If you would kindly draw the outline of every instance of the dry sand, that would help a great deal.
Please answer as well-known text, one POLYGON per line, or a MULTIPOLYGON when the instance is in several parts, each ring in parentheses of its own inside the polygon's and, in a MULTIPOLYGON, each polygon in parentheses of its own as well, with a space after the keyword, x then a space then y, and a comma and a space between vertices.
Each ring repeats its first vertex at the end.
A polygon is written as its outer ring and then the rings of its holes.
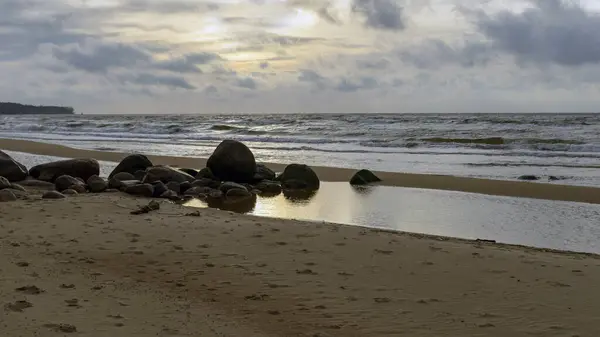
MULTIPOLYGON (((551 200, 557 200, 600 204, 600 188, 513 181, 492 180, 441 175, 383 172, 375 172, 383 181, 381 185, 458 191, 503 196, 522 197, 551 200)), ((0 149, 36 154, 69 158, 84 157, 90 157, 98 160, 118 162, 128 155, 121 153, 76 149, 64 146, 23 140, 0 139, 0 149)), ((154 164, 167 165, 190 168, 200 168, 205 166, 206 160, 199 158, 171 157, 167 156, 149 156, 148 156, 154 164)), ((348 181, 357 170, 329 167, 313 167, 321 180, 326 181, 348 181)), ((269 167, 276 171, 282 171, 286 164, 268 163, 269 167)))
POLYGON ((0 332, 3 337, 28 336, 311 336, 600 336, 600 259, 594 255, 552 252, 545 250, 375 230, 356 227, 252 217, 209 209, 196 210, 162 201, 160 210, 145 215, 130 215, 130 211, 149 200, 132 198, 120 193, 88 194, 52 201, 40 200, 38 190, 29 199, 0 205, 0 297, 3 307, 0 313, 0 332))

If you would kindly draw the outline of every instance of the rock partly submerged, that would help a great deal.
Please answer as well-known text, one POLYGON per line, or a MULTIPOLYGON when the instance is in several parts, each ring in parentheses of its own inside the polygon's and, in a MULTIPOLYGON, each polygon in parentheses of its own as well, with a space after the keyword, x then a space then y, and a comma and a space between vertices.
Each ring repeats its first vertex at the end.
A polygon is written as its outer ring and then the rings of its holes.
POLYGON ((231 181, 239 183, 245 183, 253 181, 256 171, 256 163, 255 158, 251 150, 243 143, 233 140, 223 140, 217 147, 209 158, 206 165, 217 178, 221 181, 231 181))
POLYGON ((370 170, 362 169, 354 174, 352 178, 350 180, 350 184, 353 185, 366 185, 374 183, 381 182, 381 179, 378 177, 372 172, 370 170))
POLYGON ((317 175, 312 168, 306 165, 302 164, 290 164, 285 168, 283 173, 277 178, 281 183, 284 189, 300 189, 315 190, 319 189, 320 185, 320 181, 317 175))

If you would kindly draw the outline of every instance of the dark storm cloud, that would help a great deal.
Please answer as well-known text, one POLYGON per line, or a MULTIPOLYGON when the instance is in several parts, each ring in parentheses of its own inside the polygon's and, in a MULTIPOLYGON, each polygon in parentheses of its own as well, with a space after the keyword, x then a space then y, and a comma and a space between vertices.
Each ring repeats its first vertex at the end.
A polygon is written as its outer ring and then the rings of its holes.
POLYGON ((190 90, 196 89, 196 87, 188 82, 185 78, 176 76, 164 75, 159 75, 147 73, 139 73, 141 74, 125 75, 121 75, 118 77, 121 82, 126 83, 131 83, 140 85, 145 86, 159 86, 171 88, 179 88, 183 89, 190 90))
POLYGON ((336 90, 344 92, 355 92, 361 90, 375 89, 379 85, 377 79, 370 77, 364 77, 356 80, 352 79, 346 78, 341 78, 335 87, 336 90))
POLYGON ((353 11, 362 14, 365 18, 365 25, 370 28, 386 30, 402 30, 406 28, 403 15, 403 7, 399 4, 399 0, 353 0, 353 11))
POLYGON ((258 85, 258 83, 253 79, 249 77, 245 77, 247 78, 241 78, 236 81, 236 85, 239 87, 251 90, 253 90, 257 89, 258 85))
POLYGON ((141 62, 149 62, 152 56, 146 51, 134 46, 117 43, 92 43, 89 49, 85 50, 80 46, 65 49, 55 48, 52 55, 57 59, 76 69, 94 73, 103 73, 112 68, 132 67, 141 62))
POLYGON ((558 0, 533 0, 534 7, 519 13, 504 11, 491 15, 480 13, 475 14, 475 27, 489 40, 495 49, 512 54, 520 61, 539 63, 553 63, 565 66, 575 66, 600 62, 600 15, 586 10, 580 5, 575 2, 558 0))

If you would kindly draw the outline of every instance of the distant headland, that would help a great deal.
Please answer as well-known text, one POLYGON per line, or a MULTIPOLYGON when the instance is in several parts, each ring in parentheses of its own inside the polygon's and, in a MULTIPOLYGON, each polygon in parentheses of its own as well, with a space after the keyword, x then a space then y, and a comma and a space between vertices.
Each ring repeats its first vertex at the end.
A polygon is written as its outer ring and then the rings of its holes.
POLYGON ((0 102, 0 115, 23 115, 46 114, 74 114, 74 110, 72 107, 50 106, 42 106, 26 105, 17 103, 5 102, 0 102))

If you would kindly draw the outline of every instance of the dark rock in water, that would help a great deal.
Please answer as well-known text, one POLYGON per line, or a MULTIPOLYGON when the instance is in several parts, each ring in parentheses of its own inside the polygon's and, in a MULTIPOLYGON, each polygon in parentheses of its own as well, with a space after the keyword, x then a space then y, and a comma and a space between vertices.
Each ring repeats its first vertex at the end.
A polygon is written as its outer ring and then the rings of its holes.
MULTIPOLYGON (((153 165, 149 159, 145 156, 140 154, 133 154, 135 155, 130 155, 123 159, 115 169, 111 173, 109 176, 109 179, 115 175, 122 172, 126 172, 134 175, 138 171, 145 171, 148 167, 152 167, 153 165)), ((126 180, 125 178, 120 180, 126 180)))
POLYGON ((351 179, 350 182, 351 185, 366 185, 372 183, 380 182, 382 180, 370 171, 365 169, 364 169, 355 173, 351 179))
POLYGON ((207 167, 202 169, 196 174, 195 178, 198 179, 204 178, 216 181, 219 181, 219 178, 215 176, 212 172, 210 168, 207 167))
POLYGON ((57 191, 47 191, 42 195, 42 199, 63 199, 67 197, 63 194, 57 191))
POLYGON ((523 175, 518 178, 519 180, 532 181, 536 181, 540 179, 538 176, 532 175, 523 175))
POLYGON ((317 191, 315 190, 290 189, 284 189, 283 194, 285 199, 293 203, 301 204, 305 204, 309 201, 316 195, 317 191))
MULTIPOLYGON (((136 180, 136 177, 132 174, 128 172, 119 172, 111 177, 112 180, 113 178, 121 181, 132 180, 136 180)), ((145 176, 145 171, 144 174, 145 176)))
POLYGON ((59 177, 65 175, 71 176, 75 178, 80 178, 86 181, 92 176, 100 174, 99 163, 94 159, 71 159, 38 165, 30 169, 29 175, 36 179, 53 182, 59 177))
POLYGON ((219 190, 225 194, 230 190, 233 189, 240 189, 248 191, 248 189, 243 185, 232 182, 225 182, 220 185, 219 190))
POLYGON ((94 175, 87 180, 87 184, 89 188, 92 193, 100 193, 105 191, 108 187, 108 183, 102 178, 98 176, 94 175))
POLYGON ((182 183, 186 181, 190 182, 194 181, 194 177, 186 173, 174 168, 166 166, 157 166, 147 169, 146 174, 142 182, 145 183, 151 183, 161 181, 164 183, 168 183, 172 181, 182 183))
POLYGON ((134 177, 137 181, 138 180, 142 181, 146 175, 146 171, 144 170, 139 170, 134 173, 134 177))
POLYGON ((169 190, 167 186, 163 183, 159 181, 153 184, 154 190, 153 197, 159 198, 161 195, 169 190))
POLYGON ((142 184, 139 184, 126 187, 124 192, 131 195, 146 197, 152 197, 154 193, 154 189, 153 185, 146 183, 142 184))
POLYGON ((319 189, 320 185, 320 181, 313 169, 306 165, 296 164, 291 164, 286 167, 284 171, 278 179, 282 182, 282 187, 289 189, 305 189, 314 190, 319 189))
POLYGON ((255 182, 259 182, 264 180, 268 180, 270 181, 275 180, 276 176, 275 172, 263 164, 257 164, 256 167, 256 172, 253 179, 255 182))
POLYGON ((0 190, 0 202, 9 202, 16 201, 17 199, 16 195, 10 190, 8 189, 2 189, 4 190, 0 190))
POLYGON ((255 208, 257 200, 257 195, 251 195, 248 197, 235 197, 223 199, 215 198, 208 198, 207 201, 208 206, 212 208, 216 208, 222 210, 230 211, 238 213, 243 214, 250 212, 255 208))
POLYGON ((194 169, 186 168, 179 168, 179 170, 192 176, 192 177, 196 177, 198 173, 198 171, 194 169))
POLYGON ((186 181, 180 184, 180 194, 182 194, 190 188, 192 187, 192 185, 191 183, 186 181))
POLYGON ((76 188, 73 187, 75 186, 82 186, 85 192, 85 183, 83 183, 78 179, 69 175, 61 175, 55 179, 55 187, 57 191, 62 191, 70 188, 80 191, 76 188))
POLYGON ((548 179, 550 181, 556 181, 561 180, 561 178, 556 176, 549 176, 548 179))
POLYGON ((76 191, 72 189, 69 189, 62 191, 62 194, 65 195, 76 195, 80 194, 76 191))
POLYGON ((226 195, 227 198, 239 198, 250 197, 254 194, 250 193, 247 189, 236 188, 232 188, 232 189, 227 190, 226 195))
POLYGON ((180 199, 179 194, 172 190, 166 190, 161 196, 160 194, 160 198, 162 198, 172 200, 178 200, 180 199))
POLYGON ((9 188, 10 189, 19 191, 23 192, 27 192, 25 188, 22 186, 18 184, 14 183, 13 182, 9 188))
POLYGON ((254 186, 254 188, 255 188, 261 192, 261 194, 277 195, 281 193, 282 189, 281 185, 277 182, 271 181, 262 181, 254 186))
POLYGON ((20 181, 26 179, 28 172, 27 168, 23 165, 13 159, 9 155, 4 152, 0 150, 0 176, 4 177, 10 181, 20 181))
POLYGON ((189 189, 184 193, 185 195, 197 197, 198 196, 201 194, 205 194, 207 195, 211 193, 216 190, 209 187, 193 187, 189 189))
POLYGON ((176 193, 177 194, 181 193, 180 184, 181 183, 174 182, 170 182, 166 184, 166 187, 170 190, 176 193))
POLYGON ((6 178, 2 176, 0 176, 0 190, 8 188, 10 188, 11 184, 11 182, 6 178))
POLYGON ((252 182, 256 171, 256 164, 254 156, 250 149, 242 143, 234 140, 225 140, 218 146, 208 160, 206 165, 220 181, 232 181, 240 183, 247 182, 252 182))

